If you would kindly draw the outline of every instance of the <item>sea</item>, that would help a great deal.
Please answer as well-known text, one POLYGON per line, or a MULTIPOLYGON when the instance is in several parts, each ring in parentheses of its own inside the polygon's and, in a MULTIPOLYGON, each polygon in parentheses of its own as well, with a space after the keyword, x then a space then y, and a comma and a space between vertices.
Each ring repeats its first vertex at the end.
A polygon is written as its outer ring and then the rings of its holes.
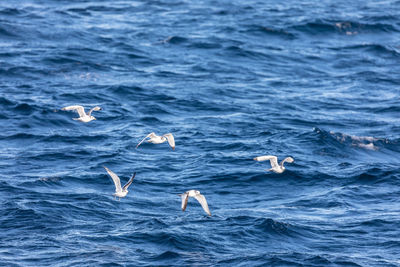
POLYGON ((365 1, 323 0, 317 1, 231 0, 1 0, 0 6, 0 266, 400 266, 400 0, 365 1), (127 197, 114 199, 115 187, 104 166, 120 176, 122 186, 136 173, 127 197), (212 216, 207 215, 195 198, 189 198, 186 210, 182 211, 180 193, 197 189, 207 200, 212 216), (290 156, 295 162, 286 164, 284 173, 271 172, 269 161, 258 162, 252 159, 263 155, 275 155, 279 161, 290 156), (77 112, 61 110, 70 105, 82 105, 86 111, 98 105, 103 109, 92 113, 96 120, 85 123, 72 119, 78 117, 77 112), (173 133, 176 145, 174 150, 166 143, 136 145, 151 132, 160 135, 173 133))

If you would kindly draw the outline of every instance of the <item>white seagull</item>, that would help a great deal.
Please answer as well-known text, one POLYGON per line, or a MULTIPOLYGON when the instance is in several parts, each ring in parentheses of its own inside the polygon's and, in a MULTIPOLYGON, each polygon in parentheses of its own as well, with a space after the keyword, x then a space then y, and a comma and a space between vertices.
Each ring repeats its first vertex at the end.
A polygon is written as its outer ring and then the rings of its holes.
POLYGON ((267 170, 268 171, 273 171, 276 173, 280 173, 284 172, 285 168, 284 166, 283 166, 285 162, 292 163, 294 162, 294 159, 292 157, 288 157, 283 160, 282 160, 280 164, 278 164, 278 160, 276 156, 268 155, 264 156, 262 156, 256 157, 253 159, 256 161, 261 161, 270 160, 270 163, 272 168, 267 170))
POLYGON ((144 138, 140 141, 136 147, 137 148, 148 138, 147 142, 155 144, 159 144, 168 141, 169 145, 171 146, 174 151, 175 147, 175 141, 173 135, 170 133, 165 134, 161 136, 158 136, 153 132, 149 134, 144 138))
POLYGON ((182 211, 186 211, 185 210, 187 206, 189 196, 190 197, 194 197, 201 205, 204 211, 205 211, 210 217, 211 215, 205 196, 204 198, 204 195, 200 194, 200 191, 196 190, 190 190, 182 194, 179 194, 179 196, 181 196, 182 203, 181 208, 182 206, 182 211))
POLYGON ((83 106, 75 105, 72 106, 68 106, 61 109, 62 110, 68 111, 71 110, 75 110, 78 112, 79 116, 79 118, 73 118, 73 120, 77 120, 83 122, 89 122, 93 120, 96 120, 96 118, 90 114, 94 111, 98 111, 102 109, 98 106, 97 106, 93 108, 86 114, 83 106))
POLYGON ((115 185, 116 190, 114 194, 113 195, 115 198, 115 200, 117 196, 119 199, 126 196, 128 192, 128 187, 131 185, 136 174, 136 171, 127 183, 121 188, 120 178, 113 172, 109 169, 107 167, 103 166, 112 179, 115 185))

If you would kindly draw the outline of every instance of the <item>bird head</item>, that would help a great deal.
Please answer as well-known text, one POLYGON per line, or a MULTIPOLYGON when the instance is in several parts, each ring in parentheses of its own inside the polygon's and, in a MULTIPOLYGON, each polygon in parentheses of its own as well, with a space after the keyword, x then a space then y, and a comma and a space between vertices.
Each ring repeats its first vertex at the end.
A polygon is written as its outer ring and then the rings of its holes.
POLYGON ((289 163, 293 163, 294 161, 294 159, 292 157, 288 157, 286 161, 289 163))

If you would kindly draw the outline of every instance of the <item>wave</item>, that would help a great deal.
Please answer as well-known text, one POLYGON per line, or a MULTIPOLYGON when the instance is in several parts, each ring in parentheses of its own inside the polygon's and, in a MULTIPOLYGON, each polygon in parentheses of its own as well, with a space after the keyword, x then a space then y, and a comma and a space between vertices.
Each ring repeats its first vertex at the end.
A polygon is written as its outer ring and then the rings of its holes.
POLYGON ((26 66, 11 66, 7 68, 0 68, 0 75, 3 75, 8 77, 23 78, 35 80, 36 79, 40 79, 36 76, 43 76, 48 75, 48 72, 42 69, 39 69, 35 67, 24 65, 26 66))
POLYGON ((400 52, 398 48, 388 45, 384 45, 377 43, 361 43, 363 44, 358 44, 346 46, 333 47, 329 48, 334 51, 351 52, 358 52, 371 53, 376 54, 381 56, 386 55, 396 57, 396 58, 400 56, 400 52))
POLYGON ((254 25, 250 25, 246 27, 248 29, 243 32, 245 33, 258 34, 262 34, 269 37, 276 37, 288 40, 292 40, 296 39, 296 35, 284 29, 266 26, 254 25))
POLYGON ((201 49, 218 49, 222 47, 222 45, 218 42, 208 42, 204 41, 200 42, 201 41, 197 41, 195 42, 191 42, 191 43, 188 47, 196 49, 196 48, 201 49))
POLYGON ((235 45, 232 45, 225 48, 224 49, 227 54, 231 56, 239 57, 243 58, 248 59, 269 60, 273 60, 273 57, 270 55, 260 51, 256 51, 243 48, 235 45))
POLYGON ((399 32, 399 29, 392 24, 382 23, 366 23, 350 21, 338 21, 317 19, 317 20, 306 22, 304 22, 288 27, 287 31, 297 31, 302 33, 315 34, 338 33, 342 33, 348 35, 358 34, 363 33, 379 33, 383 32, 394 33, 399 32))
POLYGON ((246 234, 254 235, 267 234, 277 236, 281 236, 291 237, 298 236, 298 232, 303 230, 301 230, 291 224, 280 222, 271 218, 258 218, 251 216, 235 216, 231 217, 225 218, 225 222, 229 228, 235 229, 237 228, 242 229, 244 226, 246 234))
POLYGON ((26 11, 20 9, 14 8, 2 8, 4 9, 0 9, 0 15, 7 15, 16 16, 20 15, 25 14, 26 11))
POLYGON ((243 256, 234 254, 230 255, 226 259, 220 260, 216 263, 223 265, 237 265, 237 264, 245 266, 249 265, 260 266, 310 266, 312 267, 337 265, 340 266, 364 266, 358 264, 353 260, 344 260, 341 258, 334 258, 330 259, 329 255, 318 255, 304 251, 305 252, 297 252, 292 249, 288 249, 285 251, 273 252, 266 255, 262 253, 254 253, 250 255, 243 256))
POLYGON ((337 148, 344 148, 342 147, 351 148, 359 148, 369 150, 379 150, 383 148, 393 149, 396 150, 400 149, 398 146, 400 140, 392 140, 385 138, 381 138, 369 136, 358 136, 341 133, 340 132, 326 131, 318 128, 314 128, 313 131, 314 133, 318 134, 320 143, 321 142, 337 148))
POLYGON ((165 39, 159 42, 162 44, 168 43, 173 44, 180 44, 185 43, 189 40, 188 39, 183 37, 177 36, 170 36, 165 39))
POLYGON ((8 25, 2 25, 2 27, 0 27, 0 38, 15 38, 20 37, 13 29, 13 27, 11 27, 8 25))

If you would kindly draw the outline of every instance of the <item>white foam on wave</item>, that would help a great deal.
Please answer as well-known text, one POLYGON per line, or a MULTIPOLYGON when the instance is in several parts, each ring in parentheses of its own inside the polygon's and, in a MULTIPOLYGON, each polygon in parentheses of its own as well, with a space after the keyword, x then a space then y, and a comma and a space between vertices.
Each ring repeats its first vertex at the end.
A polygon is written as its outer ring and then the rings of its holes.
POLYGON ((378 138, 369 136, 359 136, 351 135, 340 133, 336 133, 332 131, 328 132, 334 137, 341 143, 350 142, 352 146, 370 150, 377 150, 380 148, 374 144, 374 142, 381 141, 385 143, 389 143, 386 139, 382 138, 378 138))

